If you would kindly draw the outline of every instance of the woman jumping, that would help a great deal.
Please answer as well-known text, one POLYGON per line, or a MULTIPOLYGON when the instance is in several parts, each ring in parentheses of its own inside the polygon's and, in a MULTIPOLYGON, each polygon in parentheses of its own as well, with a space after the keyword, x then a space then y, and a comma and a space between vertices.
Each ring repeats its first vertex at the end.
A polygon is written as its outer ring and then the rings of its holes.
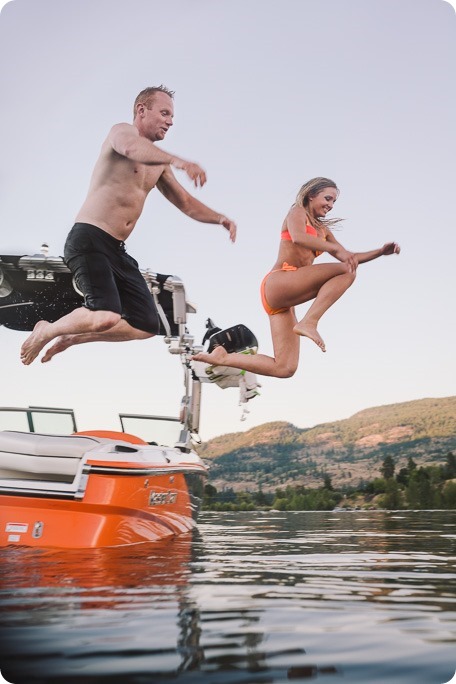
POLYGON ((302 186, 293 205, 283 222, 278 258, 273 268, 265 277, 261 285, 262 302, 270 321, 274 357, 261 354, 228 353, 222 346, 218 346, 210 353, 200 352, 193 359, 214 365, 238 368, 262 375, 286 378, 293 376, 297 368, 299 359, 299 336, 308 337, 318 345, 322 351, 326 351, 325 344, 317 329, 320 318, 344 293, 355 280, 358 265, 386 255, 399 254, 400 249, 397 243, 389 242, 379 249, 358 253, 349 252, 338 242, 331 231, 331 227, 340 220, 325 218, 336 202, 339 192, 335 183, 327 178, 318 177, 309 181, 302 186), (294 306, 314 300, 306 315, 299 322, 296 318, 294 306), (341 263, 324 263, 314 265, 314 259, 325 251, 341 263))

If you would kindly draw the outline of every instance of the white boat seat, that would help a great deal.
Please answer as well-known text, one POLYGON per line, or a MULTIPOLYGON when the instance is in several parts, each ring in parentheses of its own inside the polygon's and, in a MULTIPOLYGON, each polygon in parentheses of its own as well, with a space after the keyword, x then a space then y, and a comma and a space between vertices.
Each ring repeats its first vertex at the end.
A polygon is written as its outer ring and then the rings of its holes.
POLYGON ((40 479, 64 481, 70 481, 74 478, 78 471, 81 459, 90 451, 99 445, 101 440, 94 437, 72 435, 68 436, 50 435, 9 431, 2 431, 0 435, 0 479, 40 479))

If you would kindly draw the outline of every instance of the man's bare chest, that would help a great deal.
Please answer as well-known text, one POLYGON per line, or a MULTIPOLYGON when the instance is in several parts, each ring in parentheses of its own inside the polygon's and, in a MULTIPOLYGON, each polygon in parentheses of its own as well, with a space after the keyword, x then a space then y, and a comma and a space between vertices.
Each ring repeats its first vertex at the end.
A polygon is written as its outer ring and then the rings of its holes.
POLYGON ((151 167, 137 162, 134 162, 129 170, 130 182, 136 187, 146 192, 148 192, 155 187, 159 179, 163 172, 163 165, 151 167))

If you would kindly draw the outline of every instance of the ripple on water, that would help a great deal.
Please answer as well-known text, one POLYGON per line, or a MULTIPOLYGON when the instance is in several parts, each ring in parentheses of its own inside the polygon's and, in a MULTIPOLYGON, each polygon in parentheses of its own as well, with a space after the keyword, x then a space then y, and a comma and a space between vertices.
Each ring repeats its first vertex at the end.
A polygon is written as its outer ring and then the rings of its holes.
POLYGON ((58 553, 16 548, 0 554, 2 564, 0 662, 4 674, 18 684, 158 684, 171 681, 181 684, 234 684, 314 679, 370 684, 441 684, 450 680, 455 669, 456 597, 454 512, 388 514, 384 512, 354 513, 257 513, 203 514, 199 530, 166 543, 100 551, 58 553))

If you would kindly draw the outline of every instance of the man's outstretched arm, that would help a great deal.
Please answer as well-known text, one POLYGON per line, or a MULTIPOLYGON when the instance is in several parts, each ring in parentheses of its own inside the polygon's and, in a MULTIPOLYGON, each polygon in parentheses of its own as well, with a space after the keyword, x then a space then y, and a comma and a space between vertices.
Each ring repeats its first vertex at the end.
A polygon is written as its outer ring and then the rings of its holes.
POLYGON ((230 239, 234 244, 236 238, 236 224, 224 215, 211 209, 195 198, 182 187, 175 177, 171 169, 166 167, 156 186, 166 198, 185 214, 191 218, 200 222, 221 225, 228 231, 230 239))
POLYGON ((109 143, 114 151, 130 160, 152 166, 157 165, 168 165, 184 171, 194 183, 196 187, 204 185, 207 179, 205 171, 196 163, 187 161, 175 155, 170 154, 159 148, 152 142, 146 138, 140 135, 136 128, 132 125, 125 123, 121 123, 113 126, 108 136, 109 143))

